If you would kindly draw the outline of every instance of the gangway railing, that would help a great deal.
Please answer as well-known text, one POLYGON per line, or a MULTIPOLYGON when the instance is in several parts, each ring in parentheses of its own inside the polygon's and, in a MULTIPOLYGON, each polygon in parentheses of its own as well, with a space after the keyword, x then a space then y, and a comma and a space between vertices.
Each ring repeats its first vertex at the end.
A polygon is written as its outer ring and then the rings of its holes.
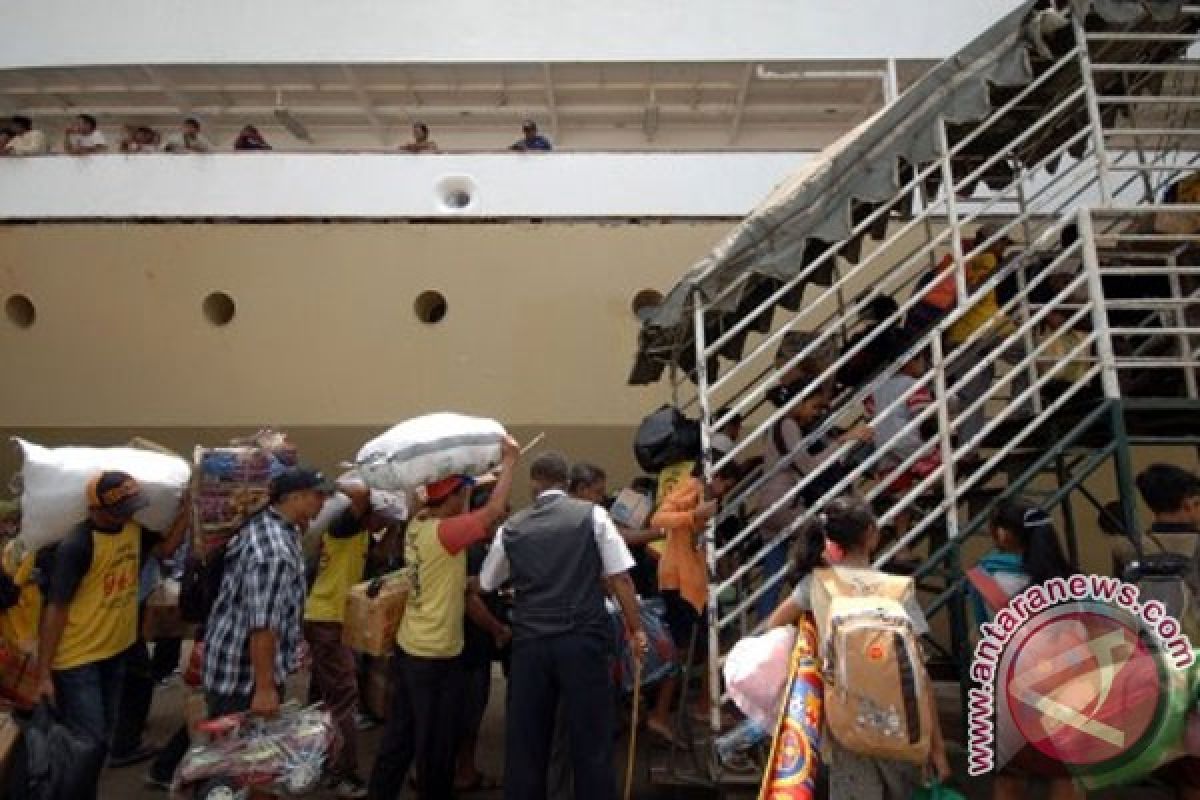
MULTIPOLYGON (((972 125, 954 124, 941 114, 934 115, 935 159, 898 166, 895 194, 856 213, 847 236, 804 262, 811 240, 795 236, 769 259, 803 263, 731 320, 720 315, 754 278, 749 264, 711 294, 696 288, 689 299, 690 337, 678 337, 669 367, 676 404, 699 413, 706 454, 713 434, 738 417, 749 431, 730 451, 704 460, 708 475, 758 452, 784 418, 815 395, 829 405, 823 419, 807 427, 786 457, 744 480, 710 523, 704 545, 710 576, 707 642, 712 731, 718 731, 723 700, 719 669, 734 638, 762 627, 754 607, 791 578, 788 566, 771 573, 764 565, 775 540, 801 537, 809 520, 837 496, 852 491, 875 504, 881 525, 906 524, 877 556, 875 565, 888 569, 903 552, 924 549, 916 573, 929 613, 948 612, 951 638, 937 647, 960 665, 967 649, 960 559, 964 543, 985 530, 989 510, 999 499, 1020 493, 1051 464, 1058 470, 1058 486, 1041 500, 1048 509, 1061 505, 1107 459, 1113 459, 1124 487, 1132 480, 1122 408, 1130 378, 1153 370, 1177 377, 1173 400, 1200 405, 1200 205, 1162 201, 1200 162, 1200 63, 1185 58, 1200 26, 1200 6, 1187 5, 1174 22, 1136 20, 1123 29, 1094 30, 1077 17, 1071 19, 1073 39, 1037 62, 1030 81, 999 93, 994 110, 972 125), (899 432, 864 453, 849 442, 828 445, 822 460, 764 503, 764 488, 798 455, 828 443, 838 432, 904 412, 899 432), (908 326, 929 280, 953 278, 955 306, 923 330, 908 326), (884 344, 903 329, 905 345, 862 383, 841 386, 837 376, 868 348, 884 344), (863 404, 920 352, 930 363, 901 396, 867 414, 863 404), (1114 291, 1122 278, 1147 275, 1166 288, 1151 298, 1114 291), (877 295, 892 296, 897 308, 870 326, 861 324, 877 295), (777 406, 769 400, 775 388, 799 370, 808 379, 777 406), (735 535, 717 542, 715 528, 744 508, 753 508, 735 535), (1012 173, 1007 185, 986 193, 975 189, 997 169, 1012 173), (993 319, 962 331, 978 305, 995 303, 993 319), (767 523, 792 506, 797 510, 780 531, 767 523), (920 444, 899 454, 890 445, 911 434, 920 444), (780 344, 803 333, 803 343, 776 359, 780 344), (919 392, 934 402, 907 410, 919 392), (1110 439, 1098 445, 1091 439, 1099 425, 1110 439), (802 302, 780 319, 776 313, 798 297, 802 302), (863 249, 853 261, 846 252, 851 241, 863 249), (1001 301, 996 292, 1015 284, 1017 289, 1001 301), (1004 241, 1016 239, 1019 250, 1005 253, 1004 241), (913 475, 917 461, 933 466, 913 475), (1047 431, 1062 433, 1047 445, 1047 431), (1136 311, 1137 325, 1122 321, 1136 311)), ((974 64, 955 80, 970 80, 988 65, 974 64)), ((1126 502, 1124 525, 1134 531, 1137 515, 1126 502)), ((930 121, 922 107, 912 117, 930 121)))

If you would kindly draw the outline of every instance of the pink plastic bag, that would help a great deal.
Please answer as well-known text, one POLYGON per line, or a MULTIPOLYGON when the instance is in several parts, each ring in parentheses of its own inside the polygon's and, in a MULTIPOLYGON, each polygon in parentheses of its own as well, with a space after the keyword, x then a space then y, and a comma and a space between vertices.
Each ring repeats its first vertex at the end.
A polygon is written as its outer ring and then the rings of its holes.
POLYGON ((750 719, 767 730, 772 730, 777 720, 780 705, 787 682, 790 657, 795 644, 796 631, 793 626, 774 629, 760 636, 743 638, 731 650, 724 667, 724 674, 729 694, 739 709, 750 719))

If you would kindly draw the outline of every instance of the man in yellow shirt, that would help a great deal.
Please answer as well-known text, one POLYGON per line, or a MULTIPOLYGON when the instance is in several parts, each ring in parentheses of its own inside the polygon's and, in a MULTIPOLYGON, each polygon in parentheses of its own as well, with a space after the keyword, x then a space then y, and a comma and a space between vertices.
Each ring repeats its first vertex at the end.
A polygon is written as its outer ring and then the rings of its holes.
POLYGON ((405 777, 415 760, 420 800, 443 800, 453 796, 456 744, 464 679, 460 657, 464 644, 464 619, 467 589, 467 548, 489 537, 493 527, 506 513, 519 449, 514 439, 505 439, 502 466, 490 499, 482 509, 467 513, 473 481, 467 476, 453 476, 426 487, 426 508, 411 521, 406 532, 405 555, 412 587, 398 633, 392 664, 395 691, 393 706, 370 779, 370 797, 384 800, 399 798, 405 777))
MULTIPOLYGON (((143 529, 132 517, 148 504, 137 481, 125 472, 107 471, 92 479, 86 488, 88 519, 82 522, 55 548, 39 641, 40 693, 54 702, 73 725, 107 748, 113 731, 128 652, 137 639, 139 577, 144 552, 154 550, 159 556, 175 551, 187 528, 189 502, 186 497, 167 537, 143 529)), ((99 772, 92 778, 90 796, 94 797, 99 777, 99 772)))
POLYGON ((325 706, 331 711, 342 736, 342 748, 336 761, 328 766, 328 772, 335 782, 334 795, 339 798, 360 798, 366 796, 366 786, 358 775, 356 710, 358 706, 357 666, 353 652, 342 640, 346 600, 351 587, 362 580, 373 533, 403 519, 396 519, 398 507, 384 504, 380 495, 359 484, 347 484, 338 488, 352 501, 350 507, 322 534, 317 572, 306 602, 304 618, 304 636, 312 651, 312 679, 325 706))

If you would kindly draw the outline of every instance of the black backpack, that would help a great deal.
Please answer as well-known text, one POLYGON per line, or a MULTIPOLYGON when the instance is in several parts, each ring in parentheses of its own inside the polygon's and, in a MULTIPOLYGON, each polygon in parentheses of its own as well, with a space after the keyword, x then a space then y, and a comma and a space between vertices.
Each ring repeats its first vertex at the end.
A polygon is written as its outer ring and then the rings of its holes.
POLYGON ((4 785, 0 785, 0 795, 15 800, 66 800, 86 796, 103 767, 106 748, 87 734, 74 728, 46 703, 40 703, 33 710, 29 719, 21 723, 21 736, 8 760, 9 766, 4 785))
POLYGON ((657 473, 672 465, 685 461, 698 459, 701 455, 701 440, 699 422, 689 419, 676 408, 665 405, 642 420, 635 435, 634 444, 634 456, 643 470, 650 473, 657 473))

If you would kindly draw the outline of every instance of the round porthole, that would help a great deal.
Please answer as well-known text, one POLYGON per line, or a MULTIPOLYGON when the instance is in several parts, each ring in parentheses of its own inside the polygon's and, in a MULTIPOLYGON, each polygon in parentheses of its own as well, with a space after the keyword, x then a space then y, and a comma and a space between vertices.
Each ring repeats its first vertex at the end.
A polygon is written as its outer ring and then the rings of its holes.
POLYGON ((5 303, 5 310, 8 320, 18 328, 26 329, 31 327, 36 320, 37 311, 32 301, 26 295, 16 294, 8 297, 5 303))
POLYGON ((664 299, 662 293, 653 289, 644 289, 635 295, 632 302, 632 311, 638 318, 644 320, 660 306, 664 299))
POLYGON ((455 213, 467 211, 474 209, 477 203, 478 190, 473 180, 466 176, 445 176, 438 181, 435 187, 437 206, 444 212, 455 213))
POLYGON ((202 308, 205 317, 213 326, 224 326, 229 324, 233 319, 236 313, 236 305, 232 297, 227 293, 218 291, 209 294, 203 301, 202 308))
POLYGON ((419 320, 423 323, 431 325, 437 324, 444 320, 448 311, 448 306, 445 296, 436 290, 430 290, 420 293, 414 303, 414 311, 419 320))

